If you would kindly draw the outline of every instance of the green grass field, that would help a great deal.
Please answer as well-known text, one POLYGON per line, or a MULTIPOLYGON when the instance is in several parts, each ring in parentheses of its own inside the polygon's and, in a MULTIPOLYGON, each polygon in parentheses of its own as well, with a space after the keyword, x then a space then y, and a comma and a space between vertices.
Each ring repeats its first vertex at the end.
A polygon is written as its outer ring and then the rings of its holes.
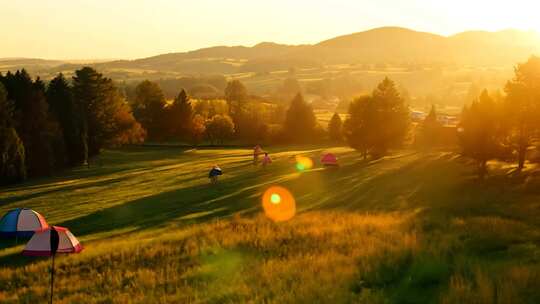
MULTIPOLYGON (((251 150, 227 149, 134 148, 106 151, 101 157, 101 166, 74 169, 56 177, 32 181, 15 187, 0 189, 0 215, 15 207, 30 207, 44 215, 50 224, 68 227, 86 247, 82 254, 58 257, 55 284, 55 303, 540 303, 540 171, 531 164, 525 172, 516 175, 509 164, 491 163, 491 175, 482 183, 475 178, 473 165, 451 152, 428 152, 401 151, 379 160, 363 161, 359 154, 347 148, 296 147, 269 149, 275 161, 267 170, 251 165, 251 150), (280 185, 290 190, 296 199, 297 215, 289 221, 276 224, 265 217, 261 205, 262 192, 272 185, 280 185), (342 167, 328 170, 319 166, 304 172, 295 171, 293 155, 306 155, 318 159, 324 150, 338 154, 342 167), (217 185, 210 186, 206 174, 213 164, 220 164, 225 173, 217 185)), ((50 260, 21 257, 22 243, 3 239, 0 244, 0 303, 45 303, 47 299, 50 260)))

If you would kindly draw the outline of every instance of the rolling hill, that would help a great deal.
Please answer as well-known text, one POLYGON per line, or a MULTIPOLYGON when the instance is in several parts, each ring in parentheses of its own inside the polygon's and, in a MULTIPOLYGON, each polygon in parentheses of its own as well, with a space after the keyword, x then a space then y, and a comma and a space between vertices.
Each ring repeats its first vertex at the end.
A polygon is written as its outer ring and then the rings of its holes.
POLYGON ((496 32, 487 32, 473 31, 461 33, 448 37, 396 27, 384 27, 326 40, 314 45, 291 46, 272 43, 263 43, 250 47, 237 46, 233 47, 220 46, 182 53, 173 53, 130 61, 122 61, 111 63, 102 63, 103 68, 113 65, 117 67, 183 71, 202 73, 207 71, 229 73, 239 70, 245 72, 270 71, 293 66, 304 67, 317 67, 322 65, 331 64, 383 63, 404 64, 408 63, 488 66, 512 65, 540 51, 540 38, 536 33, 511 30, 496 32))
MULTIPOLYGON (((252 47, 240 46, 218 46, 186 52, 163 54, 151 57, 132 60, 118 60, 106 62, 92 63, 98 68, 105 71, 123 69, 159 72, 171 72, 184 74, 229 74, 245 72, 268 72, 286 69, 291 67, 306 68, 319 67, 330 64, 429 64, 483 67, 488 66, 508 66, 524 60, 528 57, 540 51, 540 36, 535 32, 507 30, 497 32, 467 31, 449 37, 397 27, 384 27, 334 38, 311 45, 286 45, 269 42, 260 43, 252 47)), ((5 59, 0 61, 0 71, 15 67, 42 68, 75 67, 78 63, 55 61, 47 61, 32 59, 5 59)))

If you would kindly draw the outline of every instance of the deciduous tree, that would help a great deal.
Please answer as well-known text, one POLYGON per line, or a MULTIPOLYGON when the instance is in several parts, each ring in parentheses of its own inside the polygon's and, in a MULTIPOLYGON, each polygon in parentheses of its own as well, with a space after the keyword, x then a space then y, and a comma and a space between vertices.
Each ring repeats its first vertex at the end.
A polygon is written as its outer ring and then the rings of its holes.
POLYGON ((211 143, 213 144, 217 143, 222 144, 228 139, 231 138, 234 133, 234 124, 232 120, 229 116, 225 115, 216 115, 206 122, 206 134, 211 143))
POLYGON ((374 144, 374 137, 377 136, 375 129, 376 127, 376 123, 374 119, 375 105, 373 98, 370 96, 363 96, 352 101, 349 106, 349 117, 345 122, 343 128, 344 135, 349 145, 353 148, 361 152, 365 160, 374 144))
POLYGON ((162 140, 166 135, 166 126, 165 109, 166 103, 164 95, 159 85, 146 79, 138 85, 135 90, 135 99, 132 105, 134 116, 147 132, 148 138, 151 140, 162 140))

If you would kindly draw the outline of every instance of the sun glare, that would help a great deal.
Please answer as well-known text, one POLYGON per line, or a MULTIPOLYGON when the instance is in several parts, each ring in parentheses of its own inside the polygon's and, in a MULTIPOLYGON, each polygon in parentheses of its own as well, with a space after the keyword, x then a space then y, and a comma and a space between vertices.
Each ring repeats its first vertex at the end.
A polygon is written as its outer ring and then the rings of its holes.
POLYGON ((297 156, 296 159, 296 169, 301 172, 313 168, 313 162, 311 158, 303 156, 297 156))
POLYGON ((281 198, 279 194, 275 193, 272 194, 270 199, 273 204, 279 204, 281 202, 281 198))

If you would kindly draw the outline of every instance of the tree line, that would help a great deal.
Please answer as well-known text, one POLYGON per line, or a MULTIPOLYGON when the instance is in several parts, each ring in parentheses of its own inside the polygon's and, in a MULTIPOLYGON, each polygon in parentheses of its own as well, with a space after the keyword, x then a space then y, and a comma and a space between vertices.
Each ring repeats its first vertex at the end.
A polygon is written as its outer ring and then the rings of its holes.
POLYGON ((298 143, 320 141, 321 131, 312 108, 298 91, 286 109, 282 104, 267 103, 251 96, 245 86, 238 80, 229 81, 224 90, 223 99, 202 100, 198 99, 192 100, 183 88, 172 102, 167 102, 165 96, 158 83, 146 80, 137 85, 132 103, 133 111, 135 117, 147 132, 147 141, 156 142, 170 141, 188 143, 196 145, 205 140, 212 144, 222 144, 226 141, 235 141, 241 143, 256 144, 274 142, 294 142, 298 143))
POLYGON ((67 166, 87 164, 90 158, 98 154, 103 147, 129 143, 142 142, 146 133, 132 115, 130 106, 112 81, 91 68, 86 67, 76 71, 70 82, 61 73, 50 81, 48 85, 38 78, 34 79, 23 69, 14 73, 9 72, 5 75, 0 75, 0 185, 21 181, 28 177, 47 176, 67 166))
MULTIPOLYGON (((60 74, 47 84, 38 78, 34 79, 24 70, 0 76, 0 183, 5 184, 20 181, 30 177, 49 175, 64 167, 85 164, 105 147, 131 143, 172 141, 197 145, 204 141, 214 144, 222 144, 227 141, 255 144, 264 143, 313 143, 325 141, 327 137, 334 142, 345 142, 365 157, 382 157, 391 149, 399 147, 410 134, 411 121, 406 100, 399 92, 395 83, 388 78, 383 79, 369 95, 358 97, 350 103, 346 120, 334 113, 326 131, 319 125, 312 107, 299 92, 292 94, 293 88, 299 88, 291 80, 287 95, 292 97, 288 106, 278 103, 269 103, 251 96, 244 85, 238 80, 229 81, 226 85, 221 99, 192 99, 183 88, 172 101, 168 101, 158 83, 146 80, 139 83, 129 97, 124 96, 111 79, 88 67, 76 71, 70 80, 60 74)), ((477 161, 479 177, 483 177, 487 171, 487 162, 492 159, 517 160, 518 170, 523 168, 527 159, 527 151, 540 140, 540 80, 540 57, 531 57, 528 61, 515 67, 515 77, 505 85, 505 95, 484 92, 470 104, 463 108, 457 134, 463 154, 477 161)), ((420 139, 424 144, 436 144, 441 128, 434 106, 419 127, 420 139)))
POLYGON ((295 96, 287 109, 282 105, 264 102, 249 95, 245 86, 238 80, 228 81, 222 99, 192 100, 184 89, 180 90, 172 102, 168 102, 158 83, 146 80, 138 84, 131 97, 126 97, 112 81, 88 66, 76 71, 71 80, 60 74, 46 84, 39 77, 34 79, 23 69, 14 73, 10 72, 0 77, 0 185, 22 181, 29 177, 48 176, 66 167, 86 164, 105 147, 134 143, 172 141, 197 145, 204 140, 217 145, 231 140, 243 143, 290 142, 319 142, 322 130, 318 124, 313 110, 300 93, 295 96))

